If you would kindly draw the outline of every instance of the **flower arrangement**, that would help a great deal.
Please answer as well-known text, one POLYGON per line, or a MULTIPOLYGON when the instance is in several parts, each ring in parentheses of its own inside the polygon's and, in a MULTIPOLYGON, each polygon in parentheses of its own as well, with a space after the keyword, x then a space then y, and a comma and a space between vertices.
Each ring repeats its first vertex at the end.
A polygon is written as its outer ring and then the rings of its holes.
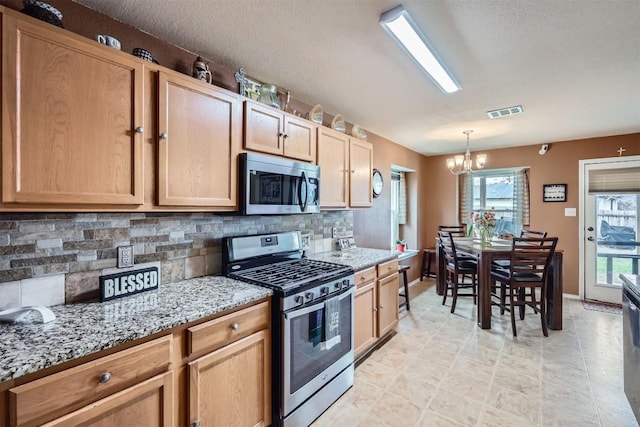
POLYGON ((470 236, 474 226, 477 227, 480 233, 481 240, 486 242, 490 241, 493 235, 493 230, 496 225, 496 221, 495 214, 490 211, 485 211, 477 213, 472 212, 468 215, 473 222, 469 229, 468 235, 470 236))

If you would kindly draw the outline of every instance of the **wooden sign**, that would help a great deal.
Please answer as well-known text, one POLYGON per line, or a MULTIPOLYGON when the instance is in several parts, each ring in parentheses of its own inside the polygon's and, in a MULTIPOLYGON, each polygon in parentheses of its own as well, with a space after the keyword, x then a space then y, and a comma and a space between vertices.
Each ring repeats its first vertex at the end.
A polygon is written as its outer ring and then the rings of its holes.
POLYGON ((159 280, 158 267, 152 267, 144 269, 136 270, 102 276, 99 277, 100 291, 100 301, 107 301, 132 295, 147 291, 153 290, 158 288, 159 280))

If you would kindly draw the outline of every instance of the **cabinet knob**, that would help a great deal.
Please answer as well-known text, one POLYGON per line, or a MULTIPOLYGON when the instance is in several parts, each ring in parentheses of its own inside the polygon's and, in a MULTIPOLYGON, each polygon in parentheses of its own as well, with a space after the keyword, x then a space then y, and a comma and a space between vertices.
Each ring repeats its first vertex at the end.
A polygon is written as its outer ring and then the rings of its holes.
POLYGON ((355 173, 355 169, 353 169, 352 168, 351 173, 355 173))
POLYGON ((201 422, 198 420, 197 420, 192 423, 191 427, 199 427, 201 426, 201 422))
POLYGON ((111 374, 108 372, 106 372, 101 375, 100 374, 99 381, 102 384, 108 383, 111 378, 111 374))
POLYGON ((384 309, 384 306, 382 305, 380 305, 380 309, 384 309))
POLYGON ((289 134, 284 133, 286 134, 283 135, 283 139, 284 137, 285 139, 289 137, 289 134))
POLYGON ((362 281, 363 281, 367 278, 365 276, 361 276, 360 279, 362 281))
POLYGON ((390 264, 388 267, 388 270, 392 270, 392 266, 390 264))
POLYGON ((232 323, 230 327, 231 327, 232 330, 237 331, 239 328, 239 324, 234 322, 235 323, 232 323))
POLYGON ((142 134, 144 132, 144 128, 140 126, 135 128, 136 133, 138 133, 142 134))
POLYGON ((164 140, 166 140, 168 138, 168 134, 163 132, 163 133, 160 134, 159 137, 164 140))
POLYGON ((374 307, 373 310, 375 312, 377 312, 378 311, 376 307, 374 307))
POLYGON ((281 131, 278 135, 279 137, 283 137, 285 134, 282 132, 281 131))

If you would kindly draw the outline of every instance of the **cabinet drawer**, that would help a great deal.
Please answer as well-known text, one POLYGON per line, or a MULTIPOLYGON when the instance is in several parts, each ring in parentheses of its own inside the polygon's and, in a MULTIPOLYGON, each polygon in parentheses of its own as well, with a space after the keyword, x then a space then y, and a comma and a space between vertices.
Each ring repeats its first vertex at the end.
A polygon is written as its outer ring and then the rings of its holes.
POLYGON ((241 338, 263 329, 268 329, 269 325, 269 305, 267 301, 259 304, 189 328, 187 332, 188 346, 188 355, 205 351, 213 350, 241 338))
POLYGON ((365 285, 376 279, 376 266, 361 270, 355 273, 355 282, 358 287, 364 286, 365 285))
POLYGON ((64 414, 129 386, 133 383, 145 380, 168 369, 171 357, 172 335, 163 337, 113 354, 11 389, 9 390, 12 425, 33 424, 37 421, 51 420, 49 414, 57 416, 64 414))
POLYGON ((378 278, 381 278, 389 275, 398 271, 398 260, 396 259, 383 263, 382 263, 377 266, 378 270, 378 278))

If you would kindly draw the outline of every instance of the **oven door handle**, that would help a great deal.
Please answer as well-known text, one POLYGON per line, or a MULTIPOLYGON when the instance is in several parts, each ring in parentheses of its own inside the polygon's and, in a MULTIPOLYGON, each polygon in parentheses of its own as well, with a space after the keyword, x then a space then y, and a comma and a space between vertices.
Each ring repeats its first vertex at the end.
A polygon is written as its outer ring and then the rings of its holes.
POLYGON ((298 188, 299 205, 302 212, 306 211, 308 200, 307 202, 308 194, 308 181, 305 173, 304 170, 301 174, 300 179, 300 184, 298 188), (304 199, 302 196, 302 189, 304 183, 304 199))
MULTIPOLYGON (((293 308, 286 312, 283 312, 283 315, 286 320, 297 317, 305 315, 311 312, 316 311, 324 307, 326 299, 330 299, 327 298, 321 302, 307 307, 301 308, 293 308)), ((341 300, 349 296, 355 292, 355 287, 351 287, 349 290, 336 296, 341 300)))

